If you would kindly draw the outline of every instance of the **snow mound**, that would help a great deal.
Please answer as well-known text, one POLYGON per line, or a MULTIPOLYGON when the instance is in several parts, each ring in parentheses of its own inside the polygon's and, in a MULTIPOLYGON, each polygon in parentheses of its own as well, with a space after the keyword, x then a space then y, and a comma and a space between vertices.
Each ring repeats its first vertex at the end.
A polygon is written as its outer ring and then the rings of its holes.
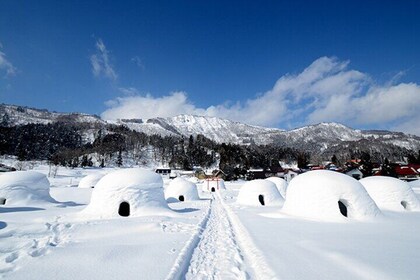
POLYGON ((365 188, 369 194, 377 204, 379 208, 383 209, 399 211, 408 210, 420 210, 420 204, 419 200, 416 195, 411 188, 409 184, 403 181, 396 178, 381 176, 375 176, 371 177, 364 178, 359 181, 365 188))
POLYGON ((257 179, 245 183, 240 189, 237 199, 238 204, 253 206, 280 206, 284 204, 284 200, 274 183, 268 180, 257 179))
POLYGON ((420 179, 409 182, 407 183, 413 188, 420 188, 420 180, 418 180, 420 179))
POLYGON ((342 221, 347 217, 353 219, 369 219, 381 214, 380 210, 362 185, 355 179, 347 175, 332 171, 321 170, 307 172, 297 176, 288 184, 287 197, 283 209, 284 212, 292 215, 327 221, 342 221))
POLYGON ((102 218, 110 218, 122 216, 138 216, 161 215, 171 215, 171 211, 168 206, 164 197, 163 184, 161 176, 151 171, 136 168, 124 169, 115 171, 106 175, 99 180, 92 192, 91 200, 88 206, 83 210, 81 214, 89 217, 102 218))
POLYGON ((197 186, 193 183, 185 179, 179 177, 172 180, 169 185, 165 190, 165 197, 168 202, 184 201, 199 200, 198 192, 197 190, 197 186))
POLYGON ((91 174, 84 177, 80 180, 78 187, 81 188, 94 188, 96 184, 100 179, 106 175, 106 174, 100 172, 96 172, 98 173, 91 174))
POLYGON ((45 202, 50 202, 54 203, 56 202, 50 195, 50 182, 44 174, 33 171, 16 171, 12 172, 8 172, 0 175, 0 196, 1 204, 10 205, 18 205, 37 204, 45 202))
POLYGON ((286 199, 287 184, 286 180, 283 179, 278 177, 270 177, 265 180, 267 180, 273 182, 276 186, 278 190, 284 199, 285 197, 286 199))
POLYGON ((202 191, 207 192, 213 192, 217 191, 221 189, 226 189, 223 179, 215 178, 211 178, 213 179, 206 179, 203 183, 202 187, 202 191))

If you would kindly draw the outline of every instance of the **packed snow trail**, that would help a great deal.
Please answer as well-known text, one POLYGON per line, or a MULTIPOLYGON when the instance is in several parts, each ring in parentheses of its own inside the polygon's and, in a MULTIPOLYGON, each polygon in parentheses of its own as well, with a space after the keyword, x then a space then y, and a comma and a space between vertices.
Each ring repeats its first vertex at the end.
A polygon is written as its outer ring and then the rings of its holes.
POLYGON ((216 193, 210 204, 207 212, 200 223, 198 228, 181 252, 176 262, 167 279, 276 279, 275 274, 265 261, 264 257, 261 253, 255 246, 246 230, 233 212, 223 201, 219 193, 216 193))
POLYGON ((185 276, 186 279, 246 279, 250 277, 240 248, 236 241, 235 234, 227 214, 218 197, 212 203, 206 226, 202 234, 200 241, 195 249, 191 259, 187 274, 185 276))

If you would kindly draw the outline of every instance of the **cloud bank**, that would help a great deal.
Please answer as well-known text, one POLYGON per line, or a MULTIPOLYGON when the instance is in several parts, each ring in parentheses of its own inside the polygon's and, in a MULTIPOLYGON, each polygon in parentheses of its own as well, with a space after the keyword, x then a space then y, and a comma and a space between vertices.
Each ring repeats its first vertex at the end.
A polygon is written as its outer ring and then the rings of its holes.
POLYGON ((191 114, 220 117, 256 125, 278 127, 293 127, 322 122, 339 122, 354 127, 373 127, 403 131, 409 133, 420 135, 420 86, 415 83, 398 83, 394 80, 382 85, 375 82, 368 74, 355 70, 349 69, 349 61, 342 61, 332 57, 320 57, 300 73, 284 75, 277 80, 272 89, 251 99, 231 104, 217 104, 204 108, 198 108, 189 100, 186 92, 174 92, 162 97, 154 97, 150 94, 142 95, 134 89, 119 89, 127 95, 107 102, 108 109, 101 115, 105 119, 169 117, 181 114, 191 114))
POLYGON ((96 53, 90 56, 90 60, 92 68, 92 72, 95 77, 105 77, 115 81, 118 77, 110 61, 109 54, 109 52, 106 47, 102 40, 103 39, 98 38, 95 45, 96 51, 96 53))

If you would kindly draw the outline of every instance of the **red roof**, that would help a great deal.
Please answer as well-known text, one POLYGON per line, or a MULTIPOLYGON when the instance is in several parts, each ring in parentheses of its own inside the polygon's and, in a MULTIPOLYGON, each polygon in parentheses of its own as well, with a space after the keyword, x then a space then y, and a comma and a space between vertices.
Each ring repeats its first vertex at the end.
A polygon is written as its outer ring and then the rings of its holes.
POLYGON ((396 174, 401 176, 414 175, 419 175, 419 174, 416 169, 410 166, 397 166, 395 169, 396 174))

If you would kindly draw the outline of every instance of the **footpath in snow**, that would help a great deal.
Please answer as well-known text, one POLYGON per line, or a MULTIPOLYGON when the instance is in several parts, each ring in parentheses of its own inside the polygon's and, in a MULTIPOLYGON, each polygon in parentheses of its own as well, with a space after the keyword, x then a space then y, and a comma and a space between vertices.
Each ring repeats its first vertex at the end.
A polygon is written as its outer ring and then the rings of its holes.
POLYGON ((239 220, 232 217, 233 213, 223 202, 220 196, 216 194, 213 199, 207 215, 202 222, 200 230, 194 235, 191 241, 186 246, 186 254, 180 255, 181 261, 185 264, 176 264, 177 270, 172 272, 168 279, 174 279, 176 278, 189 279, 267 279, 274 278, 268 265, 264 263, 261 258, 256 257, 255 253, 257 250, 253 245, 239 220), (258 275, 259 271, 263 274, 258 275))

